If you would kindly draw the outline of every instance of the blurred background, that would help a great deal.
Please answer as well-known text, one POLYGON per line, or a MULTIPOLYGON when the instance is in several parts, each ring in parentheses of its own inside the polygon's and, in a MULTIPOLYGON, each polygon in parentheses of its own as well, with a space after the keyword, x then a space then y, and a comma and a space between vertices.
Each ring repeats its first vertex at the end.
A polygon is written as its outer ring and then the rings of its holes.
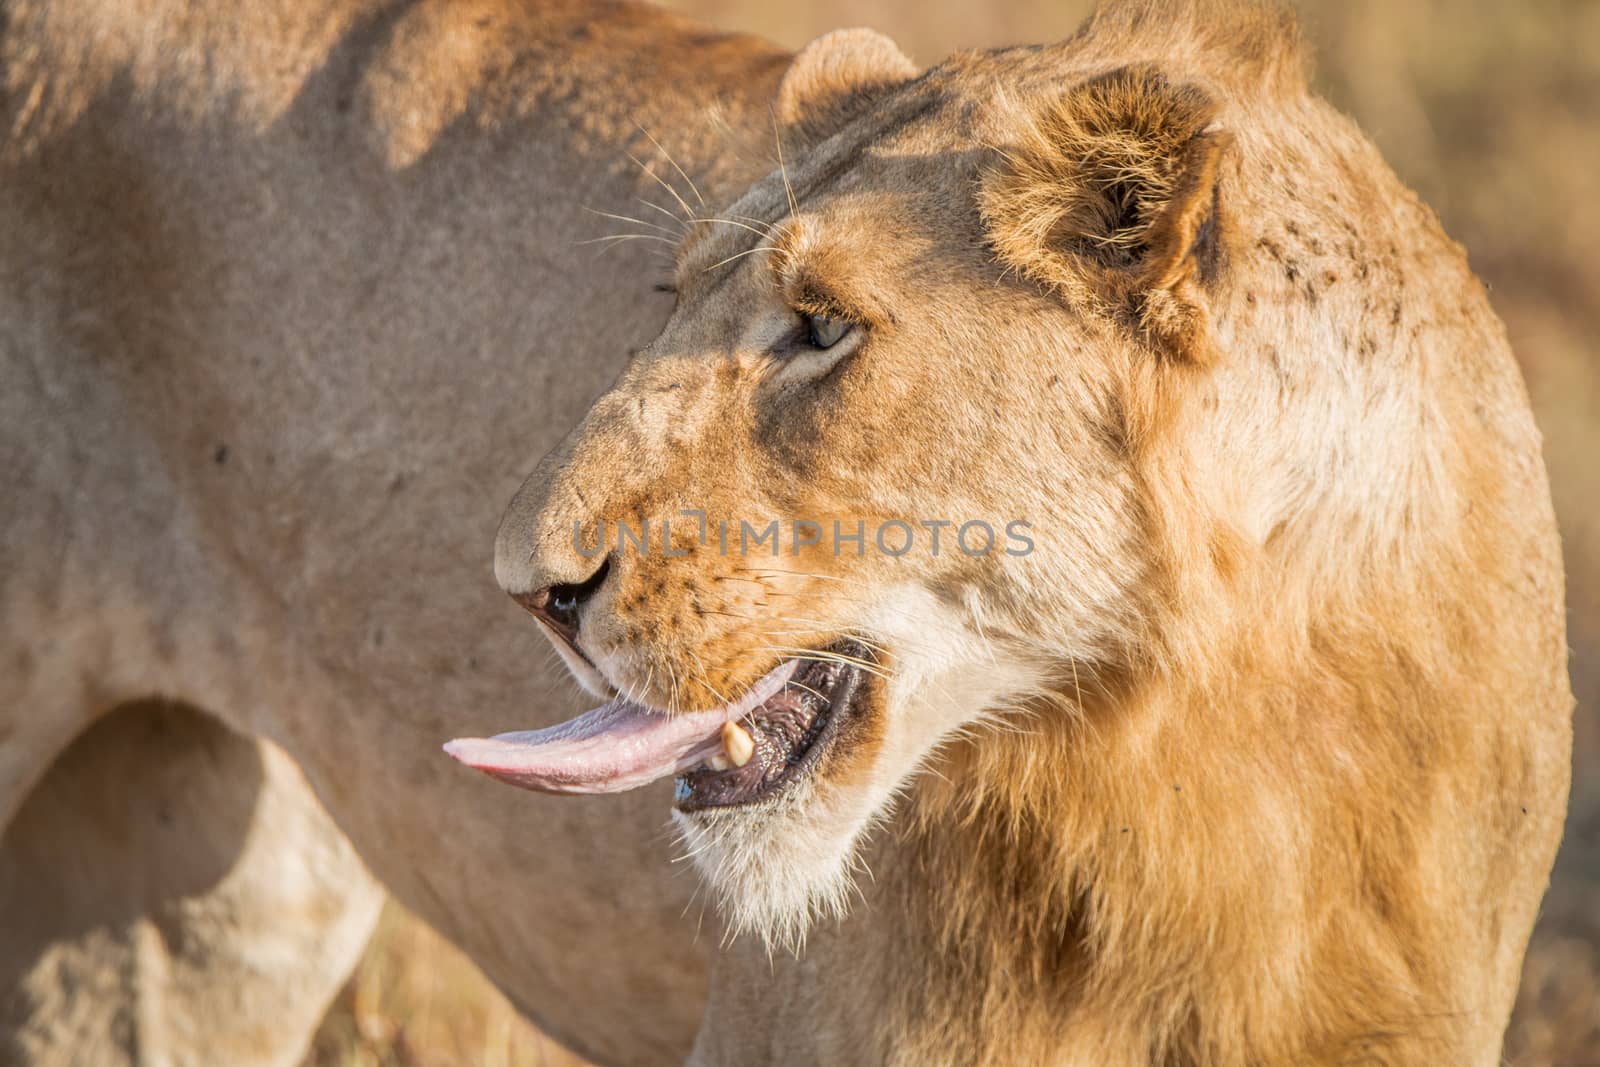
MULTIPOLYGON (((1572 681, 1578 700, 1573 794, 1566 839, 1525 966, 1523 988, 1506 1047, 1506 1061, 1519 1067, 1595 1067, 1600 1064, 1600 208, 1600 0, 1298 0, 1303 28, 1317 55, 1316 84, 1336 105, 1357 119, 1401 176, 1439 212, 1450 235, 1465 245, 1510 331, 1541 427, 1566 549, 1572 681)), ((578 1064, 522 1021, 462 956, 393 905, 368 955, 319 1033, 308 1067, 578 1064)), ((890 34, 915 61, 930 65, 955 49, 1056 40, 1069 35, 1093 4, 1088 0, 961 2, 954 0, 814 0, 777 4, 745 0, 676 0, 668 5, 722 27, 759 33, 794 49, 827 30, 864 24, 890 34)))

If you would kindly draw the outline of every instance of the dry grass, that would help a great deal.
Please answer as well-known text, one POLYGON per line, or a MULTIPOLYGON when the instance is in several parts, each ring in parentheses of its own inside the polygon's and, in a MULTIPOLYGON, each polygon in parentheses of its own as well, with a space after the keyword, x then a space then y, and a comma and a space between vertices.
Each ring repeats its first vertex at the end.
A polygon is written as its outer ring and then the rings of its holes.
POLYGON ((524 1020, 465 956, 400 906, 390 903, 368 952, 316 1035, 306 1067, 583 1067, 584 1062, 543 1036, 524 1020))
MULTIPOLYGON (((1600 570, 1600 212, 1594 208, 1600 171, 1600 4, 1587 0, 1305 0, 1297 5, 1319 53, 1322 88, 1368 130, 1400 173, 1439 211, 1451 233, 1466 245, 1513 337, 1540 420, 1567 549, 1574 687, 1579 697, 1575 786, 1567 839, 1527 964, 1522 994, 1507 1044, 1507 1059, 1520 1067, 1579 1067, 1600 1064, 1600 570)), ((574 1064, 522 1023, 462 958, 425 929, 392 911, 366 961, 318 1036, 314 1065, 574 1064)), ((759 4, 751 0, 682 0, 672 5, 724 26, 752 30, 795 47, 828 28, 867 24, 888 32, 918 61, 931 62, 955 48, 1056 39, 1070 33, 1089 6, 1087 0, 1034 0, 994 5, 938 0, 817 0, 803 4, 759 4)))

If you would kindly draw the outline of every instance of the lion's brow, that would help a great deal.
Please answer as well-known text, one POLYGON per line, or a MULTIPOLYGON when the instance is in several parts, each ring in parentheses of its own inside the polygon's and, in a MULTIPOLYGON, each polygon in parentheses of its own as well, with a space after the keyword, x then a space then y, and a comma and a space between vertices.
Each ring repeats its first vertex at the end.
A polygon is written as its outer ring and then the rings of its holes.
POLYGON ((838 290, 806 266, 800 266, 786 288, 786 294, 795 308, 809 313, 844 318, 854 321, 862 321, 865 317, 852 301, 842 296, 838 290))
POLYGON ((677 269, 686 273, 708 270, 732 256, 741 256, 753 250, 764 241, 769 241, 778 236, 783 213, 772 219, 763 217, 767 214, 742 201, 721 215, 696 217, 679 245, 676 260, 677 269), (735 235, 730 247, 712 247, 722 233, 731 231, 735 235))
MULTIPOLYGON (((798 203, 821 194, 860 163, 862 150, 871 143, 888 139, 944 108, 950 93, 919 81, 915 92, 851 124, 859 129, 854 137, 837 136, 829 151, 808 168, 790 169, 784 174, 784 192, 754 205, 742 199, 726 215, 696 217, 677 251, 677 269, 688 274, 729 266, 752 254, 770 252, 785 260, 794 252, 785 242, 785 224, 792 216, 790 194, 798 203), (750 232, 750 241, 739 234, 732 248, 707 250, 724 227, 750 232)), ((828 303, 848 311, 852 303, 835 299, 828 303)), ((753 186, 751 191, 772 181, 775 170, 753 186)))
POLYGON ((859 163, 862 150, 870 144, 888 139, 910 128, 929 116, 943 109, 950 95, 945 90, 919 85, 920 91, 904 98, 897 106, 891 106, 887 112, 876 110, 856 122, 865 126, 860 135, 840 142, 813 170, 790 171, 789 178, 796 199, 802 201, 827 189, 859 163))
MULTIPOLYGON (((870 118, 858 120, 866 126, 858 136, 841 142, 813 168, 789 168, 786 178, 796 200, 803 201, 826 190, 859 163, 861 151, 866 145, 901 132, 942 108, 949 95, 943 90, 920 86, 921 91, 905 98, 901 104, 886 113, 875 111, 870 118)), ((703 217, 695 219, 690 231, 680 246, 679 264, 685 271, 695 267, 697 256, 723 225, 766 231, 766 239, 776 235, 791 212, 786 194, 772 197, 772 203, 760 205, 763 210, 747 205, 748 211, 722 217, 703 217)))

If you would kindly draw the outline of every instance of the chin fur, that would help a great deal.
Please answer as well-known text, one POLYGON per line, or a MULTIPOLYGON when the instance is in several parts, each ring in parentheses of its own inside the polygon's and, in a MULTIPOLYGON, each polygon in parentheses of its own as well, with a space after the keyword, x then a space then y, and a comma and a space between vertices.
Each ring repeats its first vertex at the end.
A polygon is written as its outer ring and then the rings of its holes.
POLYGON ((815 775, 796 781, 772 799, 752 806, 673 813, 685 849, 716 902, 729 937, 753 933, 771 950, 799 951, 812 924, 819 919, 842 917, 855 896, 861 844, 875 825, 892 814, 895 798, 943 740, 1004 723, 1006 707, 1040 690, 1041 668, 1008 656, 923 591, 913 587, 888 600, 874 621, 879 645, 909 650, 896 656, 881 710, 881 732, 869 749, 870 769, 859 768, 847 784, 829 779, 830 760, 825 757, 815 775))
POLYGON ((729 936, 758 935, 769 949, 798 953, 813 921, 842 917, 856 892, 857 850, 874 819, 871 815, 843 811, 825 795, 832 791, 813 781, 800 781, 769 802, 755 807, 673 813, 686 851, 715 898, 729 936))

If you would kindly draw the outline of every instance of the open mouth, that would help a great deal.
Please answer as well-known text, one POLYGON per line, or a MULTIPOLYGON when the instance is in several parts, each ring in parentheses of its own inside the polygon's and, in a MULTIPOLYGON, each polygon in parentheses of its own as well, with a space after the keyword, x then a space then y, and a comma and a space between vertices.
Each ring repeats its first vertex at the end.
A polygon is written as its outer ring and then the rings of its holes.
POLYGON ((796 666, 785 686, 738 722, 723 727, 723 747, 710 760, 677 776, 677 805, 684 810, 748 804, 773 795, 791 780, 806 774, 837 736, 842 721, 852 710, 866 661, 865 650, 849 644, 835 652, 840 658, 792 661, 796 666))
POLYGON ((565 723, 546 729, 451 741, 444 749, 457 760, 509 783, 537 791, 557 793, 605 793, 629 790, 673 774, 677 779, 677 806, 686 811, 753 804, 772 796, 813 769, 854 711, 863 677, 872 666, 868 652, 856 642, 845 641, 823 652, 785 661, 758 681, 741 699, 707 711, 669 715, 620 698, 565 723))

